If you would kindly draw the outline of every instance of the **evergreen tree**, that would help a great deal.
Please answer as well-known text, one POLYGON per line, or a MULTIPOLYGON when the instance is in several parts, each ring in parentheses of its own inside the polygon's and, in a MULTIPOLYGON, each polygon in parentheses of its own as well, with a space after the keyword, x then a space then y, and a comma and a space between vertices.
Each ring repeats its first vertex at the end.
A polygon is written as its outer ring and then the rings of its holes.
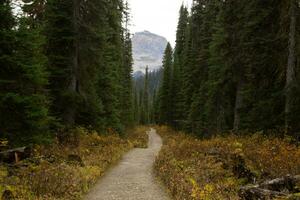
POLYGON ((14 53, 16 46, 16 39, 15 32, 13 29, 16 24, 15 20, 12 14, 12 9, 10 3, 12 3, 8 0, 6 1, 1 1, 0 6, 0 22, 1 26, 0 33, 1 38, 0 43, 0 62, 1 66, 0 81, 0 114, 1 132, 4 133, 4 137, 12 136, 13 132, 15 132, 14 128, 18 127, 17 130, 21 128, 19 124, 12 124, 12 122, 20 122, 14 120, 15 115, 10 111, 14 106, 13 102, 11 106, 7 103, 12 101, 17 95, 13 89, 15 80, 14 79, 14 75, 17 70, 15 66, 14 57, 14 53))
POLYGON ((149 124, 150 121, 149 116, 150 118, 149 111, 150 113, 149 105, 150 107, 149 100, 149 77, 148 66, 147 66, 145 71, 145 75, 144 86, 142 98, 142 109, 143 107, 142 113, 143 117, 142 118, 142 124, 149 124))
POLYGON ((137 88, 135 87, 133 92, 134 96, 134 123, 136 124, 140 124, 140 107, 139 94, 137 88))
POLYGON ((275 0, 262 2, 257 0, 254 0, 243 3, 244 13, 240 20, 241 22, 245 22, 250 18, 252 18, 251 23, 245 24, 242 25, 239 45, 242 47, 238 50, 242 53, 240 58, 244 67, 244 89, 243 94, 244 104, 241 108, 241 115, 240 128, 244 129, 263 130, 271 129, 273 127, 284 122, 283 118, 284 102, 283 95, 279 93, 284 87, 284 82, 281 77, 281 73, 285 73, 281 69, 279 60, 283 52, 278 49, 283 48, 280 41, 278 38, 278 33, 280 29, 280 8, 281 0, 275 0))
POLYGON ((187 23, 185 34, 186 42, 184 47, 183 56, 182 78, 182 87, 181 91, 183 98, 183 106, 182 104, 184 123, 184 130, 188 130, 189 126, 187 122, 187 119, 189 115, 190 107, 192 103, 193 84, 192 80, 193 72, 192 74, 192 69, 196 62, 196 53, 192 35, 191 36, 192 31, 191 24, 191 16, 189 19, 188 25, 187 23))
POLYGON ((153 96, 152 106, 153 114, 152 112, 153 117, 152 115, 152 121, 153 119, 152 123, 155 124, 159 123, 160 107, 159 108, 160 103, 159 94, 159 90, 157 90, 159 89, 155 90, 155 92, 153 96))
POLYGON ((52 113, 62 124, 66 124, 68 126, 73 126, 75 122, 75 119, 77 104, 79 100, 79 86, 78 82, 79 66, 79 38, 78 34, 79 26, 79 15, 78 11, 79 3, 77 0, 71 1, 49 0, 46 7, 46 19, 47 23, 45 31, 47 40, 47 56, 49 61, 50 85, 51 94, 53 103, 51 109, 52 113))
POLYGON ((215 1, 204 1, 200 0, 195 2, 192 9, 191 28, 190 36, 192 40, 191 52, 194 58, 193 65, 190 66, 190 76, 191 82, 190 87, 191 97, 192 95, 188 119, 188 125, 190 129, 198 134, 204 132, 207 127, 207 122, 204 110, 205 110, 205 103, 207 98, 207 94, 208 88, 207 89, 208 71, 209 45, 212 37, 212 28, 216 18, 216 14, 218 10, 217 5, 215 1))
POLYGON ((121 121, 123 122, 126 127, 132 125, 133 123, 133 104, 132 83, 132 46, 130 37, 130 33, 126 33, 125 41, 124 46, 124 63, 123 82, 122 81, 123 89, 123 97, 122 104, 123 102, 122 109, 122 117, 121 121))
POLYGON ((40 33, 41 29, 41 24, 31 18, 26 16, 26 9, 23 15, 19 18, 17 24, 12 13, 10 1, 2 1, 0 6, 1 18, 1 54, 0 61, 1 65, 0 80, 0 130, 9 140, 12 145, 24 144, 42 142, 49 139, 49 132, 48 128, 50 121, 48 114, 48 99, 45 91, 45 87, 47 83, 47 74, 45 70, 45 63, 46 59, 42 52, 42 47, 44 40, 40 33))
POLYGON ((168 43, 164 53, 163 64, 163 79, 161 85, 161 87, 159 93, 159 101, 160 105, 159 106, 159 122, 163 124, 171 124, 172 122, 172 95, 171 91, 172 83, 172 75, 173 55, 172 56, 173 52, 171 45, 168 43))
POLYGON ((184 62, 184 49, 187 42, 186 39, 186 30, 188 22, 188 12, 186 7, 182 6, 180 9, 180 15, 178 24, 177 28, 176 39, 176 46, 174 52, 174 61, 172 79, 172 89, 173 99, 174 99, 172 107, 173 107, 173 123, 174 123, 178 126, 182 126, 183 114, 184 113, 183 106, 183 94, 182 90, 183 74, 184 62))
POLYGON ((126 2, 125 7, 124 14, 125 12, 125 22, 124 35, 123 62, 123 66, 122 81, 121 85, 123 86, 122 91, 122 99, 121 101, 122 105, 121 122, 126 126, 124 127, 132 126, 133 124, 133 104, 132 83, 132 66, 133 62, 132 53, 132 45, 130 32, 128 27, 130 22, 129 19, 130 18, 129 11, 129 7, 128 2, 126 2))
POLYGON ((235 87, 233 79, 233 70, 230 61, 231 57, 230 52, 229 33, 227 32, 228 28, 226 28, 227 21, 226 13, 227 15, 227 7, 224 3, 220 3, 220 12, 219 12, 215 23, 213 27, 214 33, 213 33, 209 48, 210 53, 209 62, 208 83, 207 81, 208 93, 208 98, 205 104, 205 114, 207 118, 208 128, 217 132, 227 130, 233 129, 233 116, 234 94, 235 87))
POLYGON ((106 42, 104 52, 104 63, 101 69, 101 76, 99 76, 98 89, 98 93, 102 101, 104 110, 102 116, 104 119, 104 127, 113 129, 121 133, 124 128, 121 122, 121 109, 122 105, 120 104, 122 93, 121 79, 123 71, 123 30, 122 23, 123 9, 123 5, 122 1, 118 0, 114 0, 107 3, 106 13, 107 17, 107 21, 108 27, 106 31, 106 42))
POLYGON ((76 104, 77 110, 75 122, 76 124, 81 126, 92 127, 99 130, 103 129, 104 125, 104 120, 101 116, 103 112, 103 107, 102 100, 98 93, 98 81, 102 73, 101 69, 103 65, 103 53, 105 50, 105 38, 106 36, 105 31, 107 27, 105 8, 106 10, 106 4, 102 1, 97 1, 88 1, 80 2, 82 10, 81 9, 78 33, 79 47, 78 57, 79 61, 78 66, 78 71, 77 90, 78 96, 76 104))

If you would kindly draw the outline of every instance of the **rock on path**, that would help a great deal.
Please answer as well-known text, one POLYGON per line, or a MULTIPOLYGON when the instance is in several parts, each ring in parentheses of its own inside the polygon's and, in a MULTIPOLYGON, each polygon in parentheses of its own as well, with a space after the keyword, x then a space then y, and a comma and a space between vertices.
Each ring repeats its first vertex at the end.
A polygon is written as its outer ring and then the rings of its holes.
POLYGON ((168 200, 170 199, 168 195, 164 190, 164 188, 156 179, 153 170, 153 166, 155 158, 159 151, 162 145, 162 140, 160 136, 159 136, 153 128, 148 132, 149 138, 148 149, 134 149, 127 153, 116 167, 112 168, 99 182, 91 191, 86 197, 85 200, 168 200))

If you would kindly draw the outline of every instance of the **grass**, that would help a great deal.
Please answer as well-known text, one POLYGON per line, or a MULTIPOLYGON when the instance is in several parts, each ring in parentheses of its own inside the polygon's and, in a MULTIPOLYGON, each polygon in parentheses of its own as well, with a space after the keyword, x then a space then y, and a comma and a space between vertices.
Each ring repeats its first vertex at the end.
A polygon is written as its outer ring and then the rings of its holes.
POLYGON ((22 161, 15 165, 8 166, 0 163, 0 198, 4 191, 11 191, 13 195, 16 199, 29 200, 53 200, 51 199, 72 200, 81 199, 84 194, 89 190, 111 165, 117 162, 122 156, 126 152, 135 147, 146 147, 148 139, 146 133, 147 127, 138 127, 129 131, 125 136, 121 137, 117 134, 100 135, 96 132, 80 128, 75 129, 76 139, 63 145, 57 142, 49 146, 36 146, 32 157, 22 161))
POLYGON ((163 137, 164 143, 162 150, 156 160, 155 169, 158 175, 166 185, 170 192, 176 200, 191 199, 199 200, 222 199, 239 199, 238 194, 239 188, 244 185, 280 177, 288 174, 293 175, 300 174, 300 148, 290 143, 288 139, 283 140, 275 137, 265 137, 258 133, 250 136, 236 136, 218 137, 208 140, 200 140, 195 137, 184 134, 185 133, 176 132, 167 127, 157 127, 158 133, 163 137))

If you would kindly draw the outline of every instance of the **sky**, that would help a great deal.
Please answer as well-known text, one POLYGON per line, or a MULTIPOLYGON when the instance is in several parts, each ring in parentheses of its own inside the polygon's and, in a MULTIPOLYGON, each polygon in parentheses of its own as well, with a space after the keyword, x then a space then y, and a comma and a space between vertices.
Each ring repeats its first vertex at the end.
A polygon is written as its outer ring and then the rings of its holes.
POLYGON ((172 45, 174 48, 176 36, 176 31, 179 15, 179 10, 182 4, 186 5, 190 7, 192 0, 129 0, 130 7, 131 11, 131 32, 133 33, 142 31, 146 30, 151 32, 162 36, 166 38, 172 45))

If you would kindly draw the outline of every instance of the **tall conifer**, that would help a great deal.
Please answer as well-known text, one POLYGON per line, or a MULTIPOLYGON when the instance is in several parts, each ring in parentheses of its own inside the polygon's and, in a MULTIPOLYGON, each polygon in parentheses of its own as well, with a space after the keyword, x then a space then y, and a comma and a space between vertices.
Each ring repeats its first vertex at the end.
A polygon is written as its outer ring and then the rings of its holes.
POLYGON ((163 124, 171 124, 172 122, 172 101, 172 95, 171 91, 172 85, 171 86, 172 76, 173 55, 173 51, 171 45, 168 43, 164 53, 163 64, 163 78, 159 92, 159 104, 160 102, 159 109, 159 122, 163 124))

